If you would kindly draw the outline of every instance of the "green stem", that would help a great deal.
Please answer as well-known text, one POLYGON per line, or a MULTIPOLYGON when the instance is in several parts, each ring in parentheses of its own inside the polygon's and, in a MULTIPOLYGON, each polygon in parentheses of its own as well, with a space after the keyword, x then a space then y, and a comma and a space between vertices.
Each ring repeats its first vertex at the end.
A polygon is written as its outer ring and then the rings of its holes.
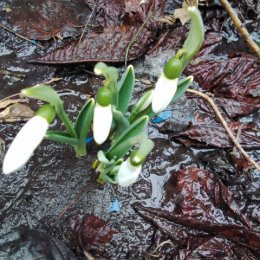
POLYGON ((75 152, 76 152, 76 156, 80 156, 79 157, 87 155, 86 143, 82 141, 78 140, 78 142, 76 146, 74 146, 75 152))
POLYGON ((64 124, 69 133, 70 133, 71 137, 76 138, 78 138, 75 130, 72 124, 64 110, 62 102, 60 105, 60 103, 55 105, 56 111, 60 119, 64 124))

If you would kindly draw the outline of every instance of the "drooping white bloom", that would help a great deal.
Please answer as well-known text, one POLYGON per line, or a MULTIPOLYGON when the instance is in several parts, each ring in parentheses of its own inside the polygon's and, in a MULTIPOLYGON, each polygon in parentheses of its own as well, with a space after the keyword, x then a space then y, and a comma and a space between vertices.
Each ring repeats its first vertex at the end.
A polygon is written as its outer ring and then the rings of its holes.
POLYGON ((156 84, 152 99, 152 110, 156 113, 158 113, 162 111, 167 108, 176 92, 177 88, 178 78, 174 79, 168 79, 163 73, 159 78, 156 84))
POLYGON ((96 103, 94 111, 93 122, 93 131, 94 139, 97 144, 101 144, 104 143, 109 135, 110 130, 112 122, 113 115, 112 114, 112 109, 111 105, 106 106, 102 106, 97 103, 96 103))
POLYGON ((3 162, 3 174, 9 174, 17 170, 23 166, 30 158, 37 147, 43 139, 48 129, 49 125, 46 119, 40 116, 36 115, 29 120, 22 128, 17 135, 11 144, 7 152, 3 162))
POLYGON ((121 164, 119 170, 118 169, 117 180, 118 184, 123 187, 127 187, 136 182, 136 180, 137 180, 142 168, 142 165, 134 166, 131 164, 130 159, 128 159, 121 164))

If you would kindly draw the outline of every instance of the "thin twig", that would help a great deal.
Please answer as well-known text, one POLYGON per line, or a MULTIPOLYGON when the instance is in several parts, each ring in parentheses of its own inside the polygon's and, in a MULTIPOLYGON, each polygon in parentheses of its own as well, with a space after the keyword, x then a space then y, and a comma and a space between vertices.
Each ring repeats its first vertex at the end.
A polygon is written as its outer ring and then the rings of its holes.
POLYGON ((158 245, 157 246, 153 251, 147 254, 148 255, 154 257, 160 257, 160 254, 155 254, 156 252, 157 251, 162 247, 167 244, 172 245, 170 246, 174 247, 174 245, 170 239, 168 240, 167 240, 163 242, 158 245))
POLYGON ((95 0, 95 4, 93 9, 90 15, 89 16, 87 21, 85 25, 81 35, 78 43, 80 44, 81 41, 83 36, 84 36, 85 32, 87 28, 94 13, 96 6, 96 2, 95 0))
POLYGON ((220 0, 220 1, 222 5, 225 9, 231 18, 234 23, 234 24, 241 36, 245 41, 248 45, 249 48, 256 54, 259 59, 260 57, 260 49, 258 45, 254 42, 249 33, 236 14, 232 7, 228 1, 229 0, 220 0))
POLYGON ((24 36, 22 36, 22 35, 15 32, 9 28, 4 25, 0 23, 0 27, 1 27, 7 31, 26 41, 30 42, 32 44, 36 45, 41 48, 43 48, 45 47, 35 42, 24 36))
POLYGON ((132 46, 137 39, 137 38, 143 29, 144 27, 156 11, 152 12, 150 12, 146 18, 143 23, 140 27, 135 35, 133 36, 126 49, 125 56, 125 67, 127 67, 127 62, 129 51, 132 46))
POLYGON ((48 85, 54 82, 57 82, 63 80, 63 78, 57 78, 59 77, 55 78, 56 77, 52 78, 49 80, 42 83, 40 84, 44 84, 48 85))
POLYGON ((192 89, 188 89, 187 92, 195 94, 202 97, 208 101, 212 107, 212 108, 216 114, 220 121, 222 125, 225 129, 231 139, 235 145, 248 161, 254 165, 256 169, 260 170, 260 165, 251 158, 247 153, 241 146, 236 139, 236 138, 231 131, 222 115, 221 114, 214 101, 214 100, 207 95, 199 91, 192 89))
MULTIPOLYGON (((237 143, 238 142, 240 141, 240 137, 242 132, 242 124, 241 124, 238 129, 236 136, 237 143)), ((237 150, 237 148, 235 145, 232 152, 232 154, 236 154, 237 150)))
POLYGON ((14 94, 13 94, 4 98, 0 100, 0 102, 2 102, 6 100, 10 99, 17 96, 21 97, 21 93, 16 93, 14 94))

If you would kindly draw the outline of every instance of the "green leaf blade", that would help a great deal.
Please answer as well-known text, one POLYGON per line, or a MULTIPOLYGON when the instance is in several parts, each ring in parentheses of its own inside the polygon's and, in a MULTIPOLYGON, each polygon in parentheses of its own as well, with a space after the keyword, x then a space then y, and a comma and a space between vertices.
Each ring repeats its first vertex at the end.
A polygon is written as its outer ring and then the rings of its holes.
POLYGON ((193 81, 193 76, 190 76, 184 79, 179 81, 178 84, 176 92, 173 98, 172 99, 171 103, 174 103, 175 102, 184 95, 185 91, 189 88, 193 81))
POLYGON ((24 89, 20 92, 24 95, 31 98, 38 99, 51 104, 52 106, 57 107, 58 104, 63 104, 63 102, 60 98, 56 91, 51 87, 47 85, 38 84, 38 85, 24 89))
POLYGON ((118 84, 119 93, 118 96, 118 107, 117 109, 123 113, 125 113, 126 112, 130 101, 132 97, 134 87, 134 83, 135 79, 134 69, 132 65, 130 65, 124 73, 119 83, 118 84))
POLYGON ((75 127, 74 127, 78 137, 81 141, 85 140, 85 138, 87 135, 90 129, 91 123, 93 118, 94 108, 95 104, 94 99, 91 99, 86 102, 86 103, 82 108, 78 115, 75 125, 75 127))
POLYGON ((49 140, 56 141, 62 143, 64 143, 72 145, 74 147, 78 145, 78 139, 71 137, 69 133, 61 131, 53 131, 51 130, 47 132, 45 138, 49 140))

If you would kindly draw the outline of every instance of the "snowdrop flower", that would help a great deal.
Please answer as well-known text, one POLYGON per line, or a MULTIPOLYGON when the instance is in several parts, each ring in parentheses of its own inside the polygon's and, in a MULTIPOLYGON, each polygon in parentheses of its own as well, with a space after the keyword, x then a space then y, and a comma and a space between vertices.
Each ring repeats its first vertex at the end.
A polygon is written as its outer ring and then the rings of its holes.
POLYGON ((53 108, 48 104, 41 107, 37 112, 35 116, 30 119, 22 128, 17 135, 11 144, 7 152, 3 162, 3 174, 9 174, 19 169, 29 160, 32 155, 34 151, 42 141, 48 129, 50 121, 51 123, 55 117, 55 112, 53 108))
POLYGON ((118 169, 117 180, 118 184, 123 187, 127 187, 136 182, 136 180, 137 180, 142 168, 142 166, 141 164, 137 166, 132 165, 130 159, 125 160, 120 166, 119 171, 118 169))
POLYGON ((95 142, 100 145, 101 144, 105 142, 109 135, 110 130, 112 123, 112 119, 113 119, 111 102, 112 100, 112 95, 111 90, 106 87, 99 90, 96 97, 97 101, 94 109, 93 124, 93 133, 95 142))
POLYGON ((41 142, 44 137, 49 125, 46 119, 40 116, 35 116, 29 120, 23 127, 19 132, 11 144, 7 152, 3 162, 3 174, 9 174, 17 170, 23 166, 29 159, 32 155, 34 151, 41 142))
POLYGON ((177 89, 178 78, 172 79, 167 78, 164 73, 159 77, 159 78, 156 84, 152 99, 152 109, 156 114, 162 111, 167 108, 175 94, 177 89))
POLYGON ((93 124, 93 129, 94 139, 96 143, 100 145, 100 144, 104 143, 109 135, 110 130, 112 122, 112 117, 113 119, 112 113, 112 109, 111 105, 103 106, 96 103, 94 111, 93 124))

